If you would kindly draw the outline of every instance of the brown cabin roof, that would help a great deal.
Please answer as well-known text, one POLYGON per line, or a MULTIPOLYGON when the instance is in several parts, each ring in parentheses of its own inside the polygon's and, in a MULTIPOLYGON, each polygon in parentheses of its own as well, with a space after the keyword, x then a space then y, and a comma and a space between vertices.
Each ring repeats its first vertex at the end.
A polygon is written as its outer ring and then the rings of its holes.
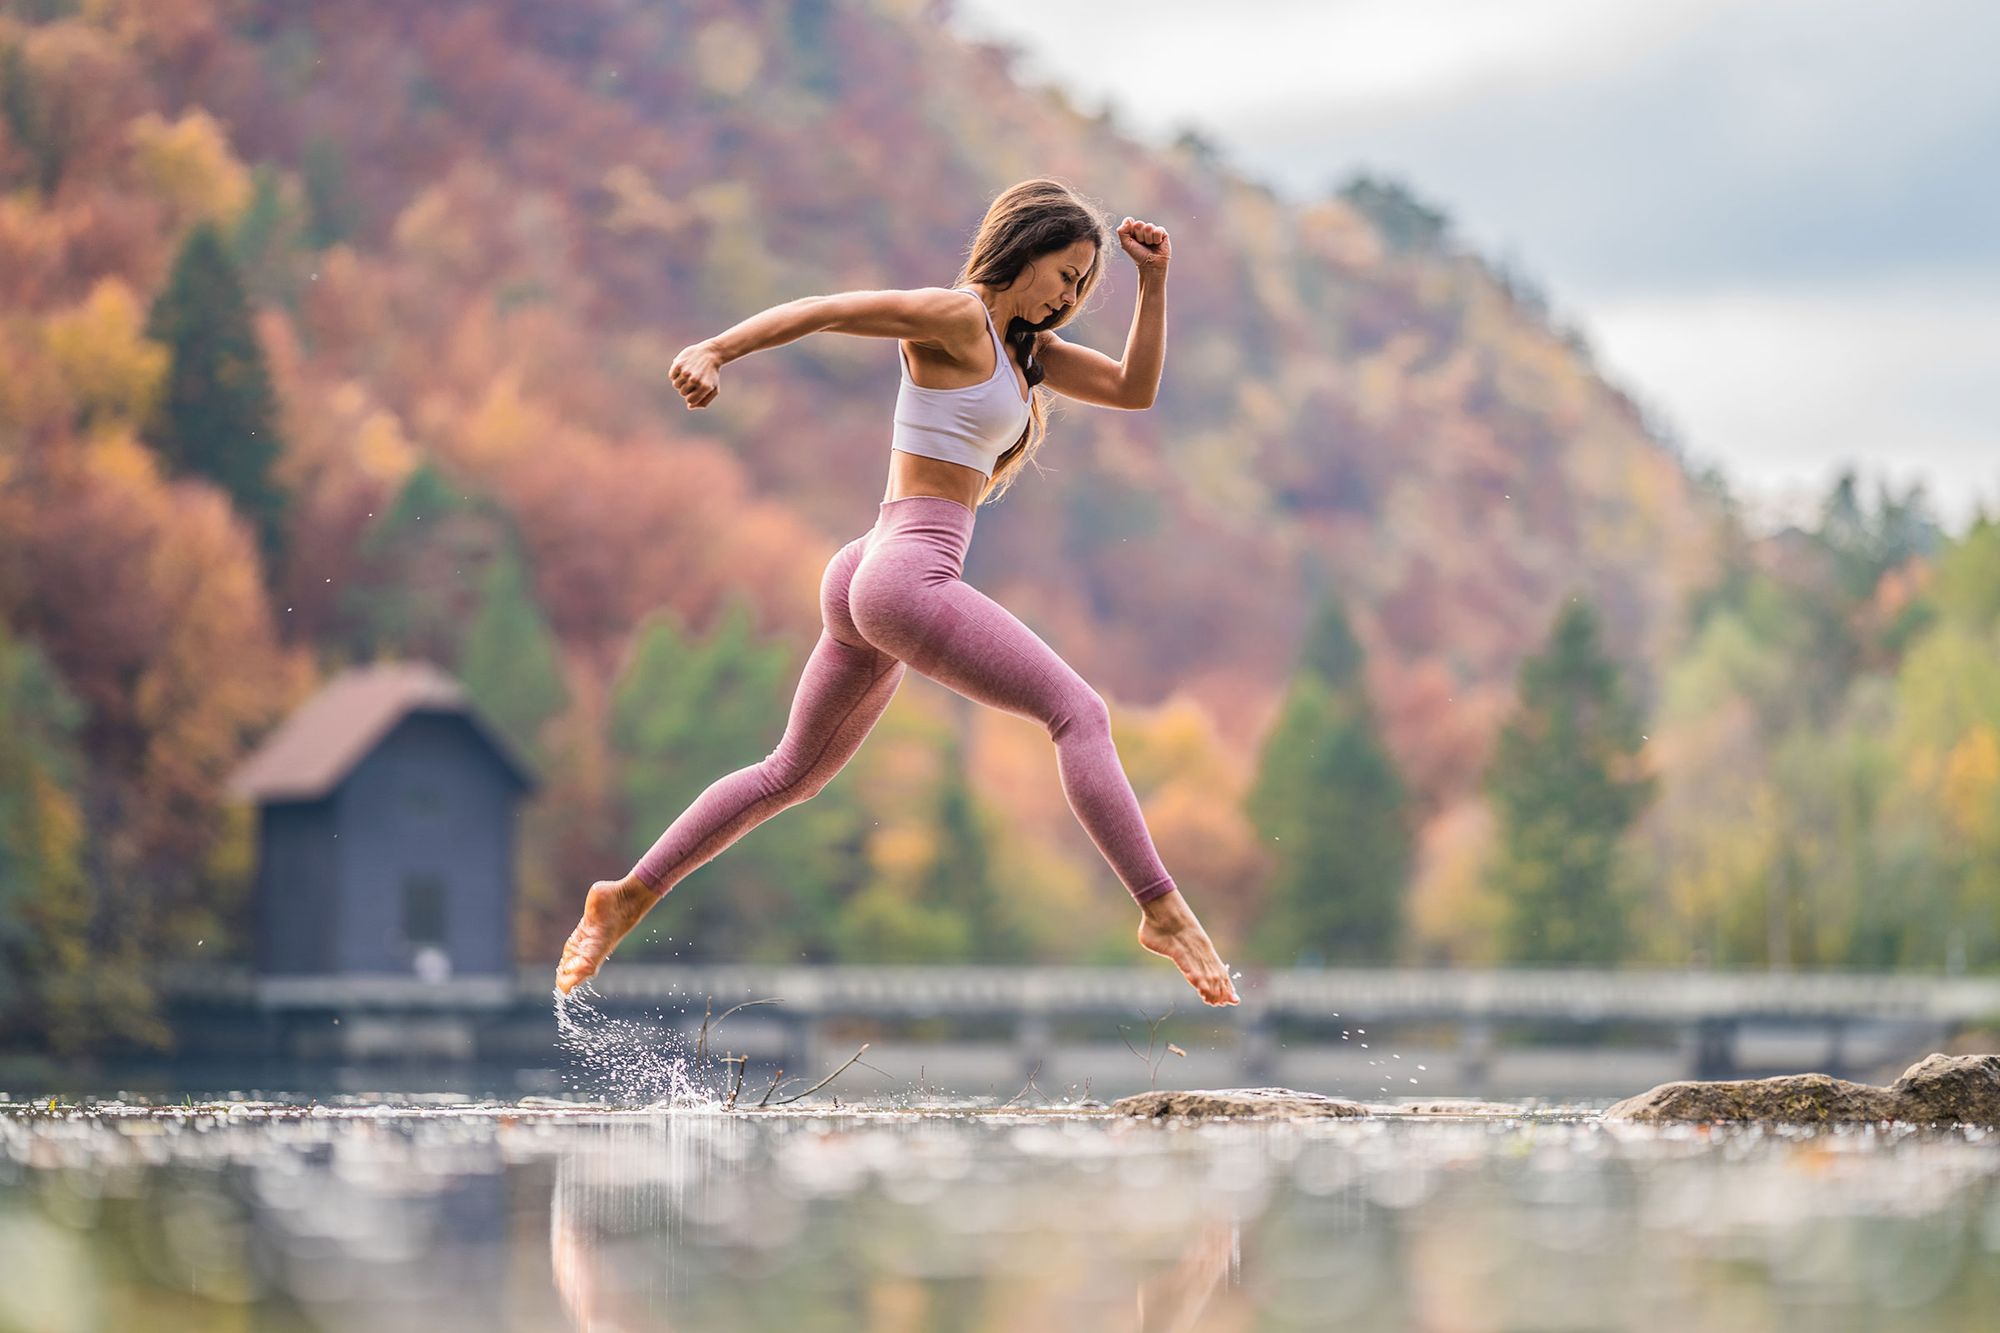
POLYGON ((403 718, 416 711, 461 714, 472 724, 525 789, 534 786, 531 774, 506 741, 480 718, 459 682, 437 668, 420 662, 391 662, 350 669, 339 674, 279 725, 231 775, 225 787, 230 797, 261 802, 312 800, 326 796, 403 718))

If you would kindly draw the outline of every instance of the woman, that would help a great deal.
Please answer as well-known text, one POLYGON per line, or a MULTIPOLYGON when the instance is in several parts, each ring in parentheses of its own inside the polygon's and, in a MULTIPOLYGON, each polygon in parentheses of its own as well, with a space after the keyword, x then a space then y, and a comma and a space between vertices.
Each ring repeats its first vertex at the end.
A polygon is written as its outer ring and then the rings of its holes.
POLYGON ((764 761, 718 779, 666 830, 623 880, 595 883, 558 967, 558 988, 565 993, 596 971, 617 943, 676 882, 766 818, 817 793, 855 753, 910 666, 970 698, 1042 722, 1056 742, 1059 774, 1069 805, 1141 908, 1140 945, 1173 961, 1209 1005, 1238 1003, 1228 971, 1161 863, 1114 747, 1104 700, 1016 617, 960 579, 977 505, 1003 493, 1035 453, 1043 434, 1045 402, 1036 385, 1089 403, 1137 410, 1152 403, 1163 366, 1169 237, 1162 228, 1127 217, 1115 235, 1139 270, 1139 301, 1121 362, 1061 339, 1052 331, 1074 315, 1099 278, 1106 231, 1095 212, 1059 181, 1030 179, 1003 192, 988 209, 956 287, 856 292, 802 299, 771 308, 679 353, 669 375, 692 411, 715 401, 722 364, 820 330, 899 339, 903 359, 887 489, 874 527, 833 556, 821 582, 822 633, 805 667, 783 738, 764 761))

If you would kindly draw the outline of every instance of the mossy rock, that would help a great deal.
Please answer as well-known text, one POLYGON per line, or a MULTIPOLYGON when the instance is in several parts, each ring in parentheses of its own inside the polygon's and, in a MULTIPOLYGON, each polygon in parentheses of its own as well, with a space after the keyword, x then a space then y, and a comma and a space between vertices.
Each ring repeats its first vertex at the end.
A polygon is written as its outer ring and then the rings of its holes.
POLYGON ((1664 1122, 1742 1121, 1817 1124, 1893 1121, 2000 1126, 2000 1055, 1931 1055, 1912 1066, 1889 1087, 1855 1083, 1816 1073, 1747 1080, 1672 1082, 1619 1102, 1606 1110, 1604 1119, 1664 1122))

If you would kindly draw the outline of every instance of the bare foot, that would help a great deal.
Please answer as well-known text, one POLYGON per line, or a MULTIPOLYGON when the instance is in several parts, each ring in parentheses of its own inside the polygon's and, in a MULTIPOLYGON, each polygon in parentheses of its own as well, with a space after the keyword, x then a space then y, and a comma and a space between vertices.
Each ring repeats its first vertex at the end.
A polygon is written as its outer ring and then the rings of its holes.
POLYGON ((1205 1002, 1214 1006, 1238 1004, 1239 1000, 1227 970, 1207 934, 1177 890, 1142 905, 1143 919, 1137 935, 1141 946, 1174 962, 1205 1002))
POLYGON ((564 994, 595 973, 619 942, 662 896, 638 879, 629 876, 621 881, 597 881, 588 892, 582 918, 566 942, 557 973, 557 989, 564 994))

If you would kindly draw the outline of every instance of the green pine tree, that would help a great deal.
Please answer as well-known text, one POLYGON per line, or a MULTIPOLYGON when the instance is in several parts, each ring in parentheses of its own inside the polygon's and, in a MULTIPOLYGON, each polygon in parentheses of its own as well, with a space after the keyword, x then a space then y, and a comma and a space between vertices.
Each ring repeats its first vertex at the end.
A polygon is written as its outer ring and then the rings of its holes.
POLYGON ((62 181, 73 146, 74 130, 81 117, 40 85, 22 44, 11 41, 0 47, 0 119, 27 159, 34 187, 46 198, 54 195, 62 181))
POLYGON ((166 393, 149 438, 172 469, 208 478, 224 490, 237 508, 256 528, 268 570, 274 570, 282 554, 287 498, 271 474, 281 448, 276 400, 252 322, 250 303, 226 244, 214 225, 194 226, 182 246, 166 285, 150 312, 146 335, 168 347, 170 360, 166 393))
POLYGON ((465 659, 468 632, 480 610, 493 566, 519 543, 509 521, 491 500, 467 493, 428 460, 410 473, 391 505, 366 529, 359 544, 357 573, 340 592, 338 627, 329 635, 361 660, 383 655, 406 656, 453 669, 465 659))
POLYGON ((305 231, 307 243, 318 250, 340 243, 359 228, 358 207, 341 149, 333 140, 324 136, 315 136, 307 142, 302 154, 300 169, 307 213, 305 231))
MULTIPOLYGON (((105 1032, 87 939, 95 902, 81 863, 83 830, 75 794, 83 766, 75 742, 84 711, 33 644, 15 641, 0 623, 0 1044, 77 1052, 105 1032)), ((127 989, 119 998, 150 1012, 150 996, 127 989)))
POLYGON ((1501 825, 1501 848, 1491 871, 1493 886, 1505 905, 1504 956, 1517 961, 1614 963, 1622 957, 1628 939, 1619 860, 1620 840, 1652 795, 1653 781, 1637 769, 1642 740, 1637 710, 1626 697, 1618 666, 1600 651, 1597 616, 1587 604, 1575 600, 1556 621, 1547 650, 1522 666, 1519 710, 1503 730, 1486 782, 1501 825))
POLYGON ((992 834, 990 822, 966 776, 961 749, 953 743, 944 754, 944 776, 938 788, 935 815, 938 838, 937 855, 924 879, 918 897, 923 907, 952 917, 962 925, 962 949, 924 961, 1015 961, 1029 957, 1031 943, 1012 918, 992 876, 992 834))
POLYGON ((1362 654, 1336 599, 1325 600, 1307 633, 1300 663, 1279 718, 1265 745, 1247 808, 1276 862, 1266 911, 1255 936, 1258 952, 1275 963, 1313 960, 1386 961, 1395 956, 1402 937, 1402 903, 1411 852, 1402 782, 1379 737, 1360 674, 1362 654))
POLYGON ((535 599, 522 559, 510 548, 490 563, 482 586, 479 610, 467 632, 459 675, 482 714, 494 722, 522 754, 538 762, 543 758, 540 730, 567 702, 555 636, 535 599))

